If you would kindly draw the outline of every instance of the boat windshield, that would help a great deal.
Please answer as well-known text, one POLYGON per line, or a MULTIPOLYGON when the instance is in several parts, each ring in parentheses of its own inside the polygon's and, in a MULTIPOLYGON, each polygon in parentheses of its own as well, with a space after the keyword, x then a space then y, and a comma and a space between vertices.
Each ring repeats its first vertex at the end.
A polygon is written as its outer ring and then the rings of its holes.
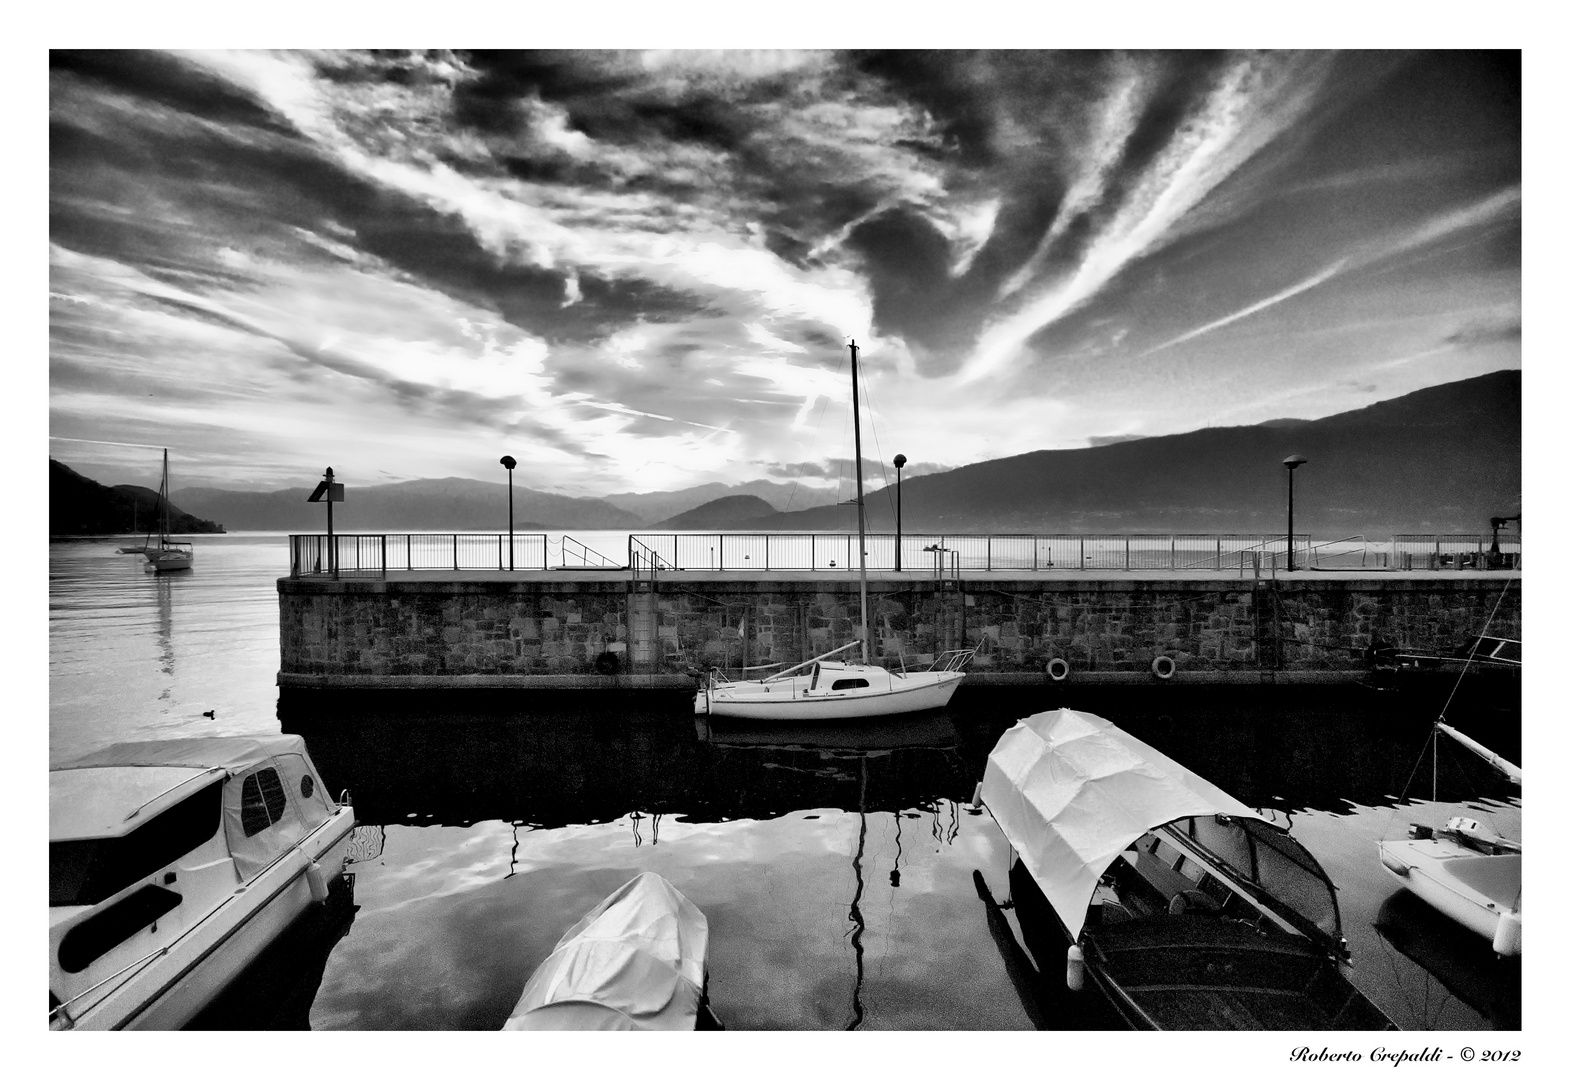
POLYGON ((50 906, 94 905, 142 879, 152 875, 216 835, 222 824, 220 797, 222 783, 214 782, 165 810, 124 836, 52 841, 49 846, 50 906))
POLYGON ((1338 941, 1341 934, 1339 914, 1334 888, 1312 855, 1291 837, 1261 820, 1220 815, 1180 819, 1170 826, 1210 854, 1244 884, 1255 886, 1254 895, 1305 933, 1338 941))

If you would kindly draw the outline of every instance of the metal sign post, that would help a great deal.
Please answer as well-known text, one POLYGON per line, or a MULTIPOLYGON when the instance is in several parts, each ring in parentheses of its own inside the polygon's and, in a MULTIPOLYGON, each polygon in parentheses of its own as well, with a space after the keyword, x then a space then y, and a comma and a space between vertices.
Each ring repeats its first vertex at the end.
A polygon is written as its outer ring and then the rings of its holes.
POLYGON ((325 471, 323 479, 308 498, 308 502, 327 502, 327 538, 329 571, 336 580, 338 574, 336 551, 336 544, 334 539, 332 510, 333 502, 344 502, 344 484, 334 482, 334 471, 330 466, 325 471))

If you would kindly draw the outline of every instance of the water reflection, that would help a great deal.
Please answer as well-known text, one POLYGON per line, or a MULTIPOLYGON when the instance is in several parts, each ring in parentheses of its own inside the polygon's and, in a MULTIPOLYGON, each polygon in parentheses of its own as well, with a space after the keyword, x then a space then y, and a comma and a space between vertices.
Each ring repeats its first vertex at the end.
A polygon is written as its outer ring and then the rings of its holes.
MULTIPOLYGON (((936 768, 963 777, 964 767, 956 753, 960 735, 946 714, 929 713, 895 719, 846 725, 758 728, 699 720, 694 723, 698 738, 727 758, 725 772, 736 776, 755 766, 787 770, 807 776, 816 792, 819 780, 839 781, 848 776, 844 764, 856 762, 857 847, 850 860, 854 889, 847 916, 850 926, 847 936, 855 964, 850 1019, 844 1029, 857 1030, 865 1022, 866 1012, 862 996, 866 970, 863 940, 868 924, 861 907, 867 884, 864 878, 869 802, 870 773, 875 762, 883 776, 895 828, 895 859, 888 878, 891 890, 900 885, 901 824, 905 816, 901 796, 909 789, 901 788, 894 772, 896 766, 916 771, 922 767, 895 759, 931 750, 943 755, 936 768)), ((940 837, 938 800, 931 800, 934 837, 940 837)), ((957 820, 947 835, 951 844, 958 833, 957 820)), ((819 799, 818 804, 834 804, 831 800, 819 799)))
POLYGON ((1479 1013, 1496 1029, 1518 1029, 1521 1025, 1521 959, 1495 955, 1491 943, 1479 935, 1459 931, 1456 924, 1405 889, 1390 896, 1381 907, 1373 925, 1385 949, 1388 974, 1414 1012, 1424 1018, 1426 1028, 1443 1029, 1465 1022, 1467 1008, 1479 1013), (1396 953, 1412 961, 1418 970, 1395 962, 1396 953))
MULTIPOLYGON (((304 735, 329 786, 350 789, 359 819, 388 845, 379 857, 359 864, 365 908, 335 951, 311 1016, 316 1027, 498 1027, 515 1003, 523 981, 577 916, 639 870, 655 870, 677 884, 711 919, 711 996, 729 1028, 1100 1028, 1116 1021, 1066 997, 1060 970, 1039 975, 1013 942, 1039 932, 1020 911, 979 900, 972 872, 1005 882, 1009 855, 995 825, 968 802, 999 734, 1020 716, 1064 703, 1099 713, 1293 828, 1338 884, 1355 959, 1353 981, 1404 1028, 1509 1025, 1512 1010, 1443 989, 1451 1006, 1430 1008, 1438 981, 1371 925, 1394 887, 1374 856, 1374 840, 1405 823, 1403 791, 1432 717, 1408 713, 1384 695, 1299 691, 1287 705, 1279 692, 1138 693, 1079 689, 1072 696, 1040 691, 973 693, 945 712, 858 727, 754 728, 694 720, 687 694, 320 694, 286 697, 279 712, 283 729, 304 735)), ((1516 740, 1515 732, 1491 730, 1495 744, 1516 740)))

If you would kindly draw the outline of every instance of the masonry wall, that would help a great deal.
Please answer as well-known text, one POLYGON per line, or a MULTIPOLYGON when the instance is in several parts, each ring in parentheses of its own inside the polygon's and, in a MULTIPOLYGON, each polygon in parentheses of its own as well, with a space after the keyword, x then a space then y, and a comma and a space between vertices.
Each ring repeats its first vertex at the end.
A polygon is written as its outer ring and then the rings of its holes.
MULTIPOLYGON (((281 686, 600 685, 680 685, 697 669, 797 663, 853 639, 857 606, 856 579, 783 581, 762 575, 669 576, 652 585, 607 573, 564 580, 532 580, 513 575, 485 580, 279 580, 281 686)), ((1178 680, 1257 681, 1262 677, 1353 678, 1368 668, 1362 654, 1376 639, 1408 652, 1450 652, 1489 623, 1491 634, 1520 637, 1520 583, 1510 574, 1449 575, 1380 573, 1356 578, 1310 574, 1254 579, 1175 580, 1144 573, 1100 578, 1009 579, 990 575, 956 582, 880 581, 869 584, 873 654, 887 662, 923 667, 946 648, 981 646, 970 670, 978 683, 1041 680, 1051 658, 1065 658, 1074 677, 1116 682, 1149 678, 1152 659, 1163 654, 1175 660, 1178 680)))

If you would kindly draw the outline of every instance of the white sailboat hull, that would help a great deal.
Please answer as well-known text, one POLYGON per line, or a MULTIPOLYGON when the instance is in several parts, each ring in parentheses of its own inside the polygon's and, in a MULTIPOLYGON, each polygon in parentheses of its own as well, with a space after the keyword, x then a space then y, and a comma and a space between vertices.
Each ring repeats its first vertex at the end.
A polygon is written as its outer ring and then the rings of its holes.
POLYGON ((749 681, 717 684, 700 690, 695 699, 696 714, 762 721, 829 721, 881 716, 945 707, 965 675, 958 671, 932 671, 898 674, 876 667, 861 668, 848 665, 840 675, 865 676, 871 685, 846 690, 810 689, 810 677, 771 681, 749 681))
POLYGON ((145 558, 144 571, 152 573, 191 569, 194 562, 194 552, 171 548, 158 549, 150 548, 143 552, 145 558))
POLYGON ((1441 836, 1432 838, 1380 842, 1381 864, 1410 891, 1439 911, 1493 943, 1502 955, 1521 955, 1520 927, 1521 857, 1519 853, 1494 855, 1479 853, 1454 840, 1441 836), (1501 922, 1503 915, 1515 920, 1515 925, 1502 934, 1501 922))

